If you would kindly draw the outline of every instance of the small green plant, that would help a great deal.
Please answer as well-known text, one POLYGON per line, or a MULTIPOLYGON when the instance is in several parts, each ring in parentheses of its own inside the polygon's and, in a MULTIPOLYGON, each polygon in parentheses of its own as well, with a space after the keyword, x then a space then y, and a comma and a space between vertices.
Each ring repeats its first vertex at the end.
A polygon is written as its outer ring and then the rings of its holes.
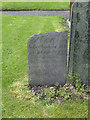
POLYGON ((42 92, 38 95, 38 99, 44 99, 45 97, 44 93, 42 92))
POLYGON ((84 85, 86 84, 82 85, 82 83, 80 79, 80 75, 73 73, 74 74, 70 73, 70 74, 66 74, 65 76, 67 79, 67 81, 74 85, 74 87, 78 90, 84 91, 84 85))
POLYGON ((45 92, 46 97, 48 97, 52 98, 53 97, 54 99, 55 95, 55 88, 51 87, 46 89, 45 89, 44 93, 45 92))
POLYGON ((67 74, 64 76, 66 77, 68 82, 71 82, 69 83, 76 85, 74 84, 78 81, 75 80, 79 80, 80 76, 74 73, 73 74, 71 73, 67 74))
POLYGON ((70 92, 69 88, 70 90, 69 86, 67 87, 68 84, 65 84, 62 88, 61 86, 57 92, 57 98, 58 96, 65 99, 69 99, 70 97, 70 92), (68 89, 67 90, 67 88, 68 88, 68 89))
POLYGON ((77 79, 76 78, 75 85, 76 89, 79 90, 82 88, 81 81, 80 81, 77 79))
POLYGON ((60 89, 60 96, 63 97, 66 95, 66 90, 62 89, 61 91, 60 89))

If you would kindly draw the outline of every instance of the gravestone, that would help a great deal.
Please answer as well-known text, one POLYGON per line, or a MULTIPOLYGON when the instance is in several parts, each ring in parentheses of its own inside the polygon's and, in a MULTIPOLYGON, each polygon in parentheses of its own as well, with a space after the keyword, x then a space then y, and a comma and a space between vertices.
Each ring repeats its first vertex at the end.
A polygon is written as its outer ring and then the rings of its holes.
POLYGON ((29 79, 29 84, 32 85, 53 85, 58 82, 59 83, 64 84, 65 82, 64 74, 66 74, 67 52, 67 31, 63 31, 65 32, 57 32, 45 33, 37 34, 32 37, 30 38, 32 39, 28 40, 28 44, 27 42, 28 48, 28 63, 29 79))
POLYGON ((71 30, 70 41, 69 58, 69 63, 68 72, 70 73, 74 73, 80 75, 80 77, 81 81, 85 84, 88 84, 88 50, 89 46, 88 48, 90 37, 89 38, 90 34, 90 30, 89 32, 90 24, 89 26, 90 22, 89 24, 90 20, 89 22, 90 16, 90 2, 75 2, 72 7, 71 24, 71 30))

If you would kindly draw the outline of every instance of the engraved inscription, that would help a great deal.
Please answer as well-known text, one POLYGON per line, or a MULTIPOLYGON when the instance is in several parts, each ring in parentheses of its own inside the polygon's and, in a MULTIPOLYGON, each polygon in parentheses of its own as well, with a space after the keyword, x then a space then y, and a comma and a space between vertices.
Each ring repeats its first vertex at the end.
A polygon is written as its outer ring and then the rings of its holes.
POLYGON ((77 40, 79 37, 79 33, 76 29, 75 31, 75 39, 77 40))
POLYGON ((80 20, 80 15, 81 14, 77 13, 77 22, 81 21, 80 20))

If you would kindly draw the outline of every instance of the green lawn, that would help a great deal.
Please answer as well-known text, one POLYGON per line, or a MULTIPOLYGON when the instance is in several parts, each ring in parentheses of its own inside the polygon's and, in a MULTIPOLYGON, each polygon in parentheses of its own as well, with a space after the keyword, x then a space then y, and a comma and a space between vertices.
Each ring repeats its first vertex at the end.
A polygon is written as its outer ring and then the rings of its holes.
POLYGON ((70 3, 68 2, 2 2, 2 9, 5 10, 60 10, 69 9, 70 7, 70 3))
POLYGON ((87 117, 88 113, 88 110, 87 101, 74 101, 72 100, 61 103, 51 103, 53 104, 48 103, 48 100, 42 100, 36 101, 36 97, 30 91, 28 88, 28 65, 27 46, 27 40, 31 38, 34 34, 50 32, 58 32, 66 30, 70 30, 69 29, 61 24, 61 23, 66 21, 63 17, 54 16, 56 17, 50 16, 52 17, 40 17, 36 16, 30 17, 31 16, 27 17, 26 16, 22 17, 7 15, 2 15, 2 45, 2 53, 3 51, 2 60, 2 108, 3 106, 2 113, 2 117, 5 118, 83 118, 87 117))

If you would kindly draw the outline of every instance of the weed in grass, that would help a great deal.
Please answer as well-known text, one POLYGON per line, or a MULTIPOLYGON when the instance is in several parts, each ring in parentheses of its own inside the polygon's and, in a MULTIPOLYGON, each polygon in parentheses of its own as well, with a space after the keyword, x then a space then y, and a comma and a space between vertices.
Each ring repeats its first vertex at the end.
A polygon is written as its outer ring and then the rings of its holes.
POLYGON ((67 79, 67 81, 74 85, 75 88, 80 91, 84 92, 88 92, 88 89, 84 89, 86 85, 82 83, 80 79, 80 75, 79 75, 75 73, 71 74, 73 73, 68 73, 70 74, 66 74, 65 76, 67 79))

